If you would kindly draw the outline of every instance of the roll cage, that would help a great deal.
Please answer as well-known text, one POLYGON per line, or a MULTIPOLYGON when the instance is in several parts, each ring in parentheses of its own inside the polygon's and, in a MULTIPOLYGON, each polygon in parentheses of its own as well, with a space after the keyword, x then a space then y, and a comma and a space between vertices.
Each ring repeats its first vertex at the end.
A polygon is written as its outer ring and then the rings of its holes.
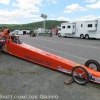
POLYGON ((17 36, 13 35, 9 35, 8 37, 9 43, 10 41, 17 44, 22 44, 22 43, 17 36))

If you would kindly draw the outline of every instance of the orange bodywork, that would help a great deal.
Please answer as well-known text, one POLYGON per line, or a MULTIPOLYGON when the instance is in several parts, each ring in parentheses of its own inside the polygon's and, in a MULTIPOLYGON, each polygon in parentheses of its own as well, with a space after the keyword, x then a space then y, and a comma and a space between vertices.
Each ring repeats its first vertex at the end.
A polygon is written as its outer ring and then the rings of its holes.
POLYGON ((90 81, 92 81, 100 84, 100 72, 97 71, 89 68, 77 63, 64 58, 58 56, 42 50, 29 45, 24 43, 18 44, 17 44, 13 42, 12 41, 11 37, 9 34, 9 38, 6 39, 5 45, 5 49, 4 51, 8 53, 24 59, 38 64, 45 66, 49 68, 51 68, 65 73, 70 74, 71 74, 72 69, 76 66, 81 66, 85 68, 88 72, 90 76, 90 81))
POLYGON ((10 33, 9 29, 5 29, 2 33, 1 36, 4 37, 9 35, 10 33))

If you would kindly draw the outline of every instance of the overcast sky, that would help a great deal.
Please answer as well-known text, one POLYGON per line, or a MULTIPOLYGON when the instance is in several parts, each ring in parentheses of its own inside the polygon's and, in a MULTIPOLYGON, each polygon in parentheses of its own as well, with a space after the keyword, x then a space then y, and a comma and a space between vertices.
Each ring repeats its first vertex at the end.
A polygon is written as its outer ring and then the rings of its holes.
POLYGON ((0 24, 23 24, 35 22, 41 21, 44 19, 39 16, 42 14, 42 13, 48 15, 47 20, 59 20, 70 21, 85 20, 99 18, 100 16, 100 0, 0 0, 0 24))

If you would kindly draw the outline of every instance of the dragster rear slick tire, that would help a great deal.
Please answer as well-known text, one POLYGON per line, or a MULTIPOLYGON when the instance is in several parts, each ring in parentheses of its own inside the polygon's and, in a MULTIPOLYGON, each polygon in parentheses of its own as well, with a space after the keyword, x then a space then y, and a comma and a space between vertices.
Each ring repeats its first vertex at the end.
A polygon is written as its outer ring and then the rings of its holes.
POLYGON ((81 85, 86 85, 89 81, 89 74, 85 68, 80 66, 76 66, 72 69, 72 73, 71 73, 73 80, 77 83, 81 85), (75 71, 76 71, 76 72, 75 73, 75 71), (83 82, 82 83, 82 81, 83 81, 83 82))
POLYGON ((85 63, 85 66, 91 68, 100 72, 100 64, 95 60, 89 59, 91 60, 87 60, 85 63), (91 66, 89 65, 94 64, 96 68, 94 68, 91 66))

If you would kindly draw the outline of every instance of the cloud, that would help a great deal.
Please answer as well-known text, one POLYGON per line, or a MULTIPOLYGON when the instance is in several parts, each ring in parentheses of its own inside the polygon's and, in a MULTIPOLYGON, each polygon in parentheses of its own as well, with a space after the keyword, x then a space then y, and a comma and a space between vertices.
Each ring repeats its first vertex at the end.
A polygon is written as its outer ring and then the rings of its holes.
POLYGON ((82 16, 78 18, 72 20, 79 21, 83 21, 90 20, 94 20, 98 18, 100 18, 100 16, 90 15, 86 16, 82 16))
POLYGON ((9 24, 13 23, 17 23, 17 24, 21 22, 19 22, 22 18, 23 20, 21 21, 25 20, 25 23, 29 23, 33 21, 34 22, 42 20, 43 19, 39 16, 41 15, 35 14, 33 14, 39 12, 40 11, 39 6, 43 5, 42 4, 42 0, 36 0, 38 1, 34 0, 24 0, 24 3, 23 0, 16 0, 17 2, 11 4, 14 6, 19 7, 16 9, 11 9, 13 10, 7 9, 0 10, 0 23, 9 23, 7 24, 11 23, 9 24))
POLYGON ((50 16, 55 16, 52 14, 50 14, 50 16))
POLYGON ((92 9, 99 9, 100 7, 100 0, 99 1, 93 4, 87 5, 85 6, 92 9))
POLYGON ((55 18, 51 18, 50 20, 55 20, 55 18))
POLYGON ((72 15, 73 11, 71 10, 65 10, 62 12, 67 13, 71 13, 72 15))
POLYGON ((100 16, 90 15, 86 16, 83 16, 73 19, 68 18, 64 17, 58 17, 57 20, 59 20, 62 21, 60 20, 65 21, 69 21, 73 22, 77 21, 81 21, 94 20, 98 18, 100 18, 100 16))
POLYGON ((47 5, 50 5, 50 3, 47 3, 47 5))
POLYGON ((0 0, 0 3, 8 5, 10 2, 10 0, 0 0))
POLYGON ((41 6, 42 4, 42 0, 24 0, 24 3, 23 0, 17 0, 18 3, 14 3, 11 5, 19 7, 20 9, 32 12, 39 12, 40 10, 38 6, 41 6))
POLYGON ((42 18, 38 15, 31 17, 31 21, 34 22, 43 21, 43 18, 42 18))
POLYGON ((33 21, 34 20, 35 21, 39 21, 39 19, 42 20, 40 16, 41 15, 32 15, 29 11, 25 11, 20 9, 18 10, 9 10, 11 11, 5 10, 0 10, 0 23, 14 23, 12 22, 17 23, 19 23, 17 22, 21 19, 27 19, 28 18, 32 20, 33 21), (5 12, 5 13, 4 14, 4 12, 5 12))
POLYGON ((51 5, 50 4, 50 3, 57 4, 58 3, 57 0, 46 0, 47 4, 51 5))
POLYGON ((52 0, 52 2, 53 4, 57 4, 58 2, 56 0, 52 0))
POLYGON ((71 19, 70 18, 60 17, 58 18, 57 19, 57 20, 62 21, 70 21, 71 19))
POLYGON ((98 1, 96 0, 87 0, 84 2, 90 2, 90 3, 98 1))
POLYGON ((77 4, 74 4, 66 6, 66 9, 62 12, 67 13, 71 13, 79 11, 85 11, 89 10, 85 8, 80 6, 77 4))
POLYGON ((46 0, 48 2, 51 0, 46 0))

